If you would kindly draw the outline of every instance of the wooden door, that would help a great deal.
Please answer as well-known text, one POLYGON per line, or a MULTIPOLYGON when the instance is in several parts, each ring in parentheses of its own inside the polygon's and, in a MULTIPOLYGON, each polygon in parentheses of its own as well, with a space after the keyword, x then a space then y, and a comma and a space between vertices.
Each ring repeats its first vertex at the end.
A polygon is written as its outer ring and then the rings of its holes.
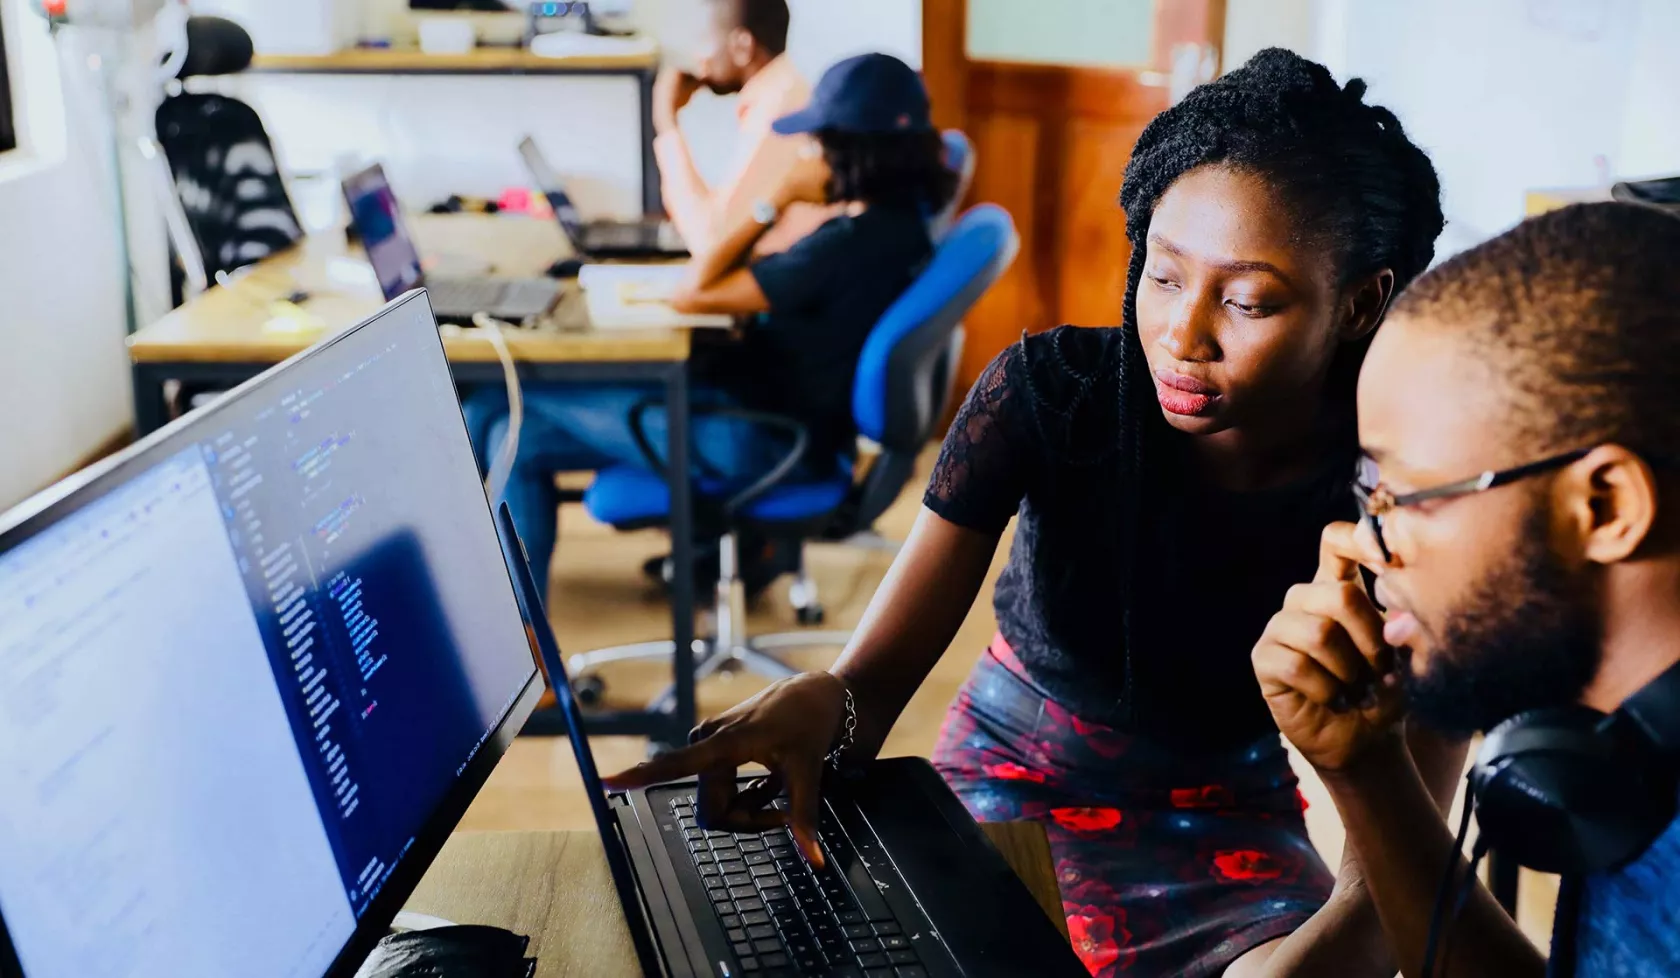
MULTIPOLYGON (((977 169, 970 200, 999 203, 1013 214, 1023 245, 1014 266, 967 318, 968 340, 959 381, 966 388, 990 360, 1024 331, 1037 332, 1064 323, 1108 325, 1118 324, 1129 250, 1118 200, 1123 172, 1136 139, 1150 119, 1168 105, 1174 58, 1189 50, 1204 71, 1217 72, 1224 17, 1225 0, 1083 0, 1137 7, 1137 29, 1149 34, 1128 39, 1135 56, 1148 62, 1131 67, 1104 63, 1064 64, 1049 60, 1008 60, 971 53, 970 5, 981 3, 978 13, 995 18, 1000 5, 990 0, 923 0, 924 72, 938 125, 965 130, 976 147, 977 169)), ((1065 50, 1091 52, 1090 25, 1076 15, 1056 25, 1035 22, 1035 32, 1062 31, 1065 50)), ((1080 2, 1044 3, 1015 1, 1019 17, 1045 17, 1048 7, 1076 13, 1080 2)))

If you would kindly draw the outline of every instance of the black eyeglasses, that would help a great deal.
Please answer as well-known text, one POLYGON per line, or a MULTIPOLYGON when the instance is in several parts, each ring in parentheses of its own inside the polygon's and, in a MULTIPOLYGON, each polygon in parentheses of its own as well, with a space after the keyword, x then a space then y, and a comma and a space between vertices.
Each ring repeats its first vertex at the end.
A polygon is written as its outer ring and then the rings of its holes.
POLYGON ((1373 532, 1385 562, 1392 562, 1392 555, 1384 536, 1384 516, 1394 509, 1413 506, 1429 501, 1455 498, 1480 493, 1570 465, 1589 454, 1592 449, 1580 449, 1506 470, 1486 471, 1476 476, 1434 488, 1403 494, 1394 494, 1379 481, 1375 481, 1376 465, 1372 459, 1362 456, 1352 487, 1363 517, 1373 532))

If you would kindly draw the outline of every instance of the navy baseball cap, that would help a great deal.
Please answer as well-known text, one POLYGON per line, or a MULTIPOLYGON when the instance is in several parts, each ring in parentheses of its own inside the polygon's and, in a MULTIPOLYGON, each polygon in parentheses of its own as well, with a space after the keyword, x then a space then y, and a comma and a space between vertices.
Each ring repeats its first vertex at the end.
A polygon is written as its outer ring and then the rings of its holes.
POLYGON ((829 130, 866 134, 932 131, 929 99, 919 74, 902 61, 890 55, 875 53, 858 56, 839 62, 827 70, 820 79, 807 107, 774 121, 773 131, 785 135, 829 130))

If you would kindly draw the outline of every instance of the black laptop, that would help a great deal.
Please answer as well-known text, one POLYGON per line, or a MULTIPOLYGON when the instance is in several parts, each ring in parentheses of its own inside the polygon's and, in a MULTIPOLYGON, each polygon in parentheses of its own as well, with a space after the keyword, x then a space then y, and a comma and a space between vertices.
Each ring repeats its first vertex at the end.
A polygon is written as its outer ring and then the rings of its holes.
POLYGON ((584 221, 566 189, 558 173, 531 137, 527 135, 518 146, 519 152, 532 178, 549 203, 564 233, 582 257, 596 259, 667 259, 688 257, 689 251, 674 226, 668 220, 648 219, 636 221, 584 221))
POLYGON ((386 300, 392 300, 412 289, 426 287, 432 307, 438 319, 449 322, 470 322, 480 312, 519 325, 548 313, 561 299, 562 285, 550 278, 500 278, 487 276, 452 278, 424 275, 419 252, 402 219, 400 206, 381 165, 375 164, 347 178, 342 185, 352 224, 362 242, 386 300))
POLYGON ((819 834, 827 865, 813 871, 784 828, 764 833, 709 831, 697 821, 692 780, 622 793, 606 793, 582 729, 561 656, 505 504, 497 514, 519 596, 558 698, 644 973, 672 978, 779 978, 783 976, 831 976, 835 978, 919 978, 955 976, 1082 978, 1089 973, 1033 897, 931 766, 919 758, 876 761, 858 778, 832 779, 825 787, 819 834))

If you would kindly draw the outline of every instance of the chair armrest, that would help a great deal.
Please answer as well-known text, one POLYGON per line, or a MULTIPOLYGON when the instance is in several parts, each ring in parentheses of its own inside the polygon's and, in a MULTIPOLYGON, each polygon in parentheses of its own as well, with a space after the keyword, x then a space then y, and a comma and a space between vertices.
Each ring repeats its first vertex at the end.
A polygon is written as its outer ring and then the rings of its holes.
MULTIPOLYGON (((792 435, 795 443, 766 474, 723 502, 722 507, 725 517, 731 517, 778 485, 791 474, 805 454, 811 440, 807 425, 787 416, 728 406, 696 406, 691 414, 728 417, 764 427, 779 429, 792 435)), ((646 435, 644 418, 648 410, 664 403, 658 398, 648 398, 634 404, 630 410, 629 421, 632 436, 649 467, 669 482, 671 472, 646 435)), ((704 463, 694 452, 697 462, 704 463)))

